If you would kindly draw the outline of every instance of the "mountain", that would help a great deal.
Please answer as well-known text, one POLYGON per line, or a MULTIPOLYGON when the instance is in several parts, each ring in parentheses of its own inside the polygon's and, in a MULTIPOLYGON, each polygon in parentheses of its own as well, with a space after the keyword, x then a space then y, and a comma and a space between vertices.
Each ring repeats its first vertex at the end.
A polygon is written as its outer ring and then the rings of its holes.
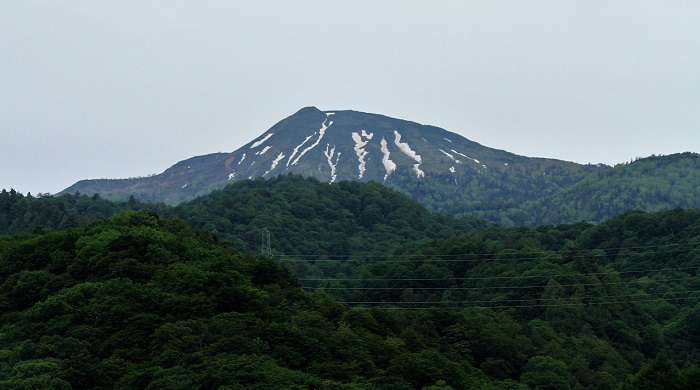
POLYGON ((680 167, 692 173, 673 180, 675 187, 696 190, 698 181, 686 180, 698 176, 697 155, 689 154, 667 161, 667 168, 649 171, 598 165, 584 165, 552 159, 526 157, 484 146, 444 129, 379 115, 350 111, 322 111, 314 107, 307 107, 278 123, 255 139, 232 153, 219 153, 195 157, 178 163, 160 174, 142 178, 107 180, 83 180, 66 189, 61 193, 98 193, 107 199, 126 200, 132 195, 141 200, 174 204, 206 194, 235 180, 273 177, 280 174, 299 174, 330 183, 342 181, 376 181, 403 192, 431 210, 475 215, 508 225, 562 222, 572 222, 593 217, 596 222, 614 215, 613 210, 633 208, 656 209, 681 206, 700 207, 697 195, 691 203, 642 204, 640 208, 637 201, 609 208, 606 203, 597 203, 595 212, 579 210, 589 206, 588 198, 581 198, 578 194, 590 194, 590 189, 596 188, 596 197, 602 200, 617 199, 619 191, 658 191, 628 180, 629 186, 596 185, 602 177, 613 177, 622 170, 626 177, 636 177, 640 183, 652 177, 661 178, 680 167), (566 218, 554 211, 562 198, 569 199, 565 211, 566 218))

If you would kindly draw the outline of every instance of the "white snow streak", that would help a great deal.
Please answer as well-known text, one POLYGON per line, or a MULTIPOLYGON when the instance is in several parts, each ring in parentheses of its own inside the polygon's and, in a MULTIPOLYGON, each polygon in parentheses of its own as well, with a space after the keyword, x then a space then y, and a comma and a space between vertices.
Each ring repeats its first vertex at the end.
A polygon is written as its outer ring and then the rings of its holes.
POLYGON ((329 151, 330 146, 328 143, 325 151, 324 154, 327 158, 328 163, 331 169, 331 178, 330 183, 333 183, 336 179, 337 178, 336 173, 336 169, 341 153, 340 151, 336 156, 335 153, 335 146, 329 151), (335 163, 333 163, 333 158, 335 154, 335 163))
POLYGON ((284 153, 280 153, 277 157, 272 163, 270 171, 271 169, 272 171, 285 156, 284 153))
POLYGON ((233 179, 234 177, 235 179, 236 174, 237 173, 233 172, 229 174, 228 179, 229 180, 233 179))
POLYGON ((296 165, 301 157, 309 151, 316 147, 320 142, 324 135, 327 128, 331 126, 333 123, 333 121, 329 121, 331 122, 327 125, 326 124, 327 120, 324 120, 322 126, 319 130, 319 136, 315 143, 311 145, 302 151, 299 155, 292 163, 292 165, 296 165))
POLYGON ((456 171, 456 170, 454 166, 453 166, 449 168, 449 170, 453 175, 456 171))
POLYGON ((405 154, 413 159, 418 163, 421 163, 421 156, 419 155, 414 151, 413 151, 407 143, 401 142, 401 136, 399 132, 395 130, 394 132, 395 136, 395 145, 405 154))
POLYGON ((262 175, 263 177, 270 173, 271 171, 275 169, 279 162, 285 157, 284 153, 280 153, 277 157, 272 163, 270 168, 271 169, 267 171, 262 175))
POLYGON ((425 177, 425 173, 419 168, 420 164, 417 163, 416 165, 415 163, 413 169, 415 173, 416 171, 417 178, 423 178, 425 177))
POLYGON ((186 188, 189 184, 190 183, 188 183, 184 184, 181 188, 183 189, 186 188))
POLYGON ((316 132, 313 132, 315 133, 307 137, 306 138, 303 142, 295 147, 286 165, 287 167, 289 166, 291 161, 297 153, 299 149, 300 148, 314 136, 316 135, 316 132))
POLYGON ((244 152, 243 155, 241 159, 238 163, 237 165, 239 165, 245 160, 246 156, 246 155, 244 152))
MULTIPOLYGON (((456 151, 452 149, 451 151, 464 157, 475 162, 475 163, 480 164, 480 161, 474 158, 472 158, 462 153, 456 151)), ((484 165, 481 165, 485 168, 488 168, 484 165)))
POLYGON ((461 161, 457 159, 451 154, 441 149, 438 150, 447 156, 455 162, 455 163, 460 164, 461 164, 461 161))
POLYGON ((383 137, 380 143, 381 143, 381 150, 383 154, 382 162, 387 172, 384 177, 384 181, 386 181, 388 177, 392 172, 396 170, 396 165, 390 158, 390 153, 388 149, 386 140, 383 137))
POLYGON ((449 142, 452 143, 452 141, 450 139, 445 138, 443 139, 449 142))
POLYGON ((355 142, 354 150, 358 158, 359 164, 358 168, 359 170, 359 175, 358 179, 362 179, 363 176, 366 169, 366 163, 364 158, 367 156, 368 152, 364 148, 371 139, 372 139, 373 135, 372 133, 368 133, 364 130, 360 133, 352 133, 352 137, 355 142), (363 142, 363 138, 367 138, 367 140, 363 142))
POLYGON ((266 146, 266 147, 262 149, 262 150, 255 153, 257 155, 262 155, 267 152, 267 151, 271 149, 271 147, 270 146, 266 146))
POLYGON ((259 141, 255 142, 251 147, 251 149, 255 148, 261 145, 265 142, 272 136, 273 136, 273 133, 267 134, 264 138, 259 141))
POLYGON ((395 130, 394 132, 395 136, 395 145, 405 154, 416 161, 418 163, 414 165, 414 172, 416 172, 417 178, 425 177, 425 173, 419 168, 421 161, 421 156, 414 152, 408 144, 409 143, 401 142, 401 136, 399 132, 395 130))
POLYGON ((327 118, 328 117, 332 115, 336 115, 335 114, 334 112, 330 112, 326 113, 327 118))

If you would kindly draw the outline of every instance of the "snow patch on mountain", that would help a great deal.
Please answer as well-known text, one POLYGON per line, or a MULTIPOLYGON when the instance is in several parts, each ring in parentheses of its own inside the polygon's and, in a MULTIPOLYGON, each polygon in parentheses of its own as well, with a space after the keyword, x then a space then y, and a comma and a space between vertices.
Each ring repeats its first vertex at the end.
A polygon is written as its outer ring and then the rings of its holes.
POLYGON ((318 133, 314 132, 315 133, 307 137, 306 138, 303 142, 295 147, 290 157, 289 158, 287 163, 286 165, 288 168, 292 160, 297 153, 300 148, 314 136, 318 133))
POLYGON ((292 165, 296 165, 301 157, 302 157, 308 152, 314 148, 319 144, 322 139, 324 135, 326 130, 333 124, 333 121, 330 121, 328 125, 326 125, 327 119, 323 122, 321 129, 320 127, 319 132, 318 131, 319 136, 315 143, 311 145, 302 151, 296 159, 292 163, 292 165))
POLYGON ((390 158, 390 152, 388 149, 387 142, 383 137, 380 143, 381 145, 381 150, 383 154, 382 162, 387 172, 384 177, 384 181, 386 181, 388 177, 392 172, 396 170, 396 165, 390 158))
POLYGON ((270 170, 266 171, 262 176, 264 177, 265 176, 270 172, 275 169, 279 162, 285 157, 284 153, 281 152, 273 161, 271 165, 270 170))
POLYGON ((271 133, 267 135, 262 139, 252 144, 251 149, 255 148, 261 145, 265 142, 271 137, 273 136, 273 133, 271 133))
POLYGON ((281 152, 277 157, 272 163, 270 171, 271 169, 272 171, 285 156, 284 153, 281 152))
POLYGON ((421 156, 416 153, 416 152, 412 150, 408 143, 401 142, 401 135, 398 131, 394 130, 395 138, 395 145, 405 154, 413 159, 418 163, 421 163, 421 156))
POLYGON ((419 179, 425 177, 425 173, 419 168, 420 164, 418 162, 416 165, 415 163, 413 169, 419 179))
POLYGON ((457 159, 451 154, 441 149, 438 150, 447 156, 455 162, 455 163, 460 164, 461 164, 461 161, 457 159))
POLYGON ((237 165, 239 165, 244 161, 246 157, 246 153, 243 153, 241 160, 239 161, 237 165))
POLYGON ((419 167, 421 163, 421 156, 416 153, 416 152, 412 150, 409 144, 401 141, 401 135, 398 131, 394 130, 395 138, 395 145, 405 154, 416 161, 418 163, 414 165, 414 172, 416 172, 417 178, 421 178, 425 176, 425 174, 419 167))
POLYGON ((453 175, 456 171, 456 170, 454 166, 453 166, 449 168, 449 170, 453 175))
POLYGON ((452 143, 452 141, 450 139, 446 138, 443 139, 447 141, 450 143, 452 143))
MULTIPOLYGON (((480 162, 479 160, 468 156, 462 153, 458 152, 453 149, 451 149, 451 151, 466 158, 475 162, 475 163, 480 164, 480 162)), ((482 167, 487 168, 485 165, 482 165, 482 167)))
POLYGON ((328 143, 324 154, 326 157, 329 165, 331 169, 331 178, 330 183, 332 183, 337 179, 336 173, 336 169, 341 153, 340 151, 336 156, 335 153, 335 145, 331 150, 328 143), (335 164, 333 160, 334 155, 335 157, 335 164))
POLYGON ((237 173, 233 172, 229 174, 228 179, 229 180, 233 179, 234 177, 235 179, 236 174, 237 173))
POLYGON ((364 148, 371 139, 372 139, 373 135, 372 133, 368 133, 364 130, 361 131, 363 132, 359 133, 352 132, 352 137, 355 143, 354 150, 358 158, 359 166, 358 165, 359 175, 358 179, 362 179, 366 170, 366 164, 365 157, 369 154, 364 148), (362 140, 366 138, 366 141, 362 140))
POLYGON ((266 146, 266 147, 259 151, 254 154, 258 155, 262 155, 267 152, 267 151, 271 149, 271 146, 266 146))

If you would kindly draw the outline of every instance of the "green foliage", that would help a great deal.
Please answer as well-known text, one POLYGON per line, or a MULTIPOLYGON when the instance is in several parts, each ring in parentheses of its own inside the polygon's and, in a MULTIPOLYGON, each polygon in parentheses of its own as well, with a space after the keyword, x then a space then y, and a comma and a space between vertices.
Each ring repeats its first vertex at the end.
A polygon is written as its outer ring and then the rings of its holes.
MULTIPOLYGON (((104 221, 63 232, 42 231, 0 239, 0 385, 4 388, 136 388, 369 389, 386 378, 386 373, 408 375, 405 361, 395 359, 389 351, 400 351, 420 364, 431 363, 425 374, 400 380, 410 384, 432 385, 441 381, 459 389, 469 373, 468 364, 461 356, 446 356, 426 346, 409 352, 400 346, 409 344, 385 328, 399 329, 403 313, 377 318, 363 310, 357 310, 302 291, 286 269, 273 260, 241 254, 175 221, 162 221, 155 213, 126 211, 104 221)), ((427 336, 414 332, 419 339, 427 336)))
POLYGON ((46 228, 52 230, 61 230, 81 226, 91 221, 107 218, 124 209, 138 210, 145 209, 162 209, 163 205, 151 204, 145 204, 133 198, 128 202, 116 203, 109 201, 97 194, 90 196, 78 193, 56 196, 40 194, 37 198, 29 194, 25 196, 12 189, 8 191, 3 189, 0 193, 0 235, 32 231, 36 228, 46 228))
POLYGON ((586 223, 511 228, 432 214, 400 195, 375 183, 341 183, 330 185, 297 176, 281 176, 274 179, 239 182, 212 195, 175 208, 117 212, 122 207, 140 208, 138 202, 105 205, 111 218, 96 222, 100 214, 85 214, 76 227, 42 225, 28 211, 68 204, 101 205, 100 197, 72 196, 33 198, 6 191, 0 199, 13 199, 10 209, 21 210, 4 221, 23 233, 0 237, 0 388, 398 388, 653 388, 661 383, 681 389, 690 388, 699 379, 700 287, 696 276, 700 265, 700 211, 677 209, 652 213, 630 211, 597 225, 586 223), (274 258, 255 257, 263 227, 272 228, 274 258))
POLYGON ((165 211, 165 215, 180 218, 199 228, 214 232, 220 240, 232 242, 240 250, 259 251, 262 228, 270 228, 273 253, 282 257, 300 276, 331 276, 352 274, 354 268, 375 258, 387 258, 394 254, 406 252, 429 240, 449 237, 458 232, 469 231, 488 224, 472 219, 460 219, 431 213, 409 199, 377 183, 342 182, 335 184, 328 184, 294 175, 280 176, 267 180, 240 181, 210 195, 165 211))

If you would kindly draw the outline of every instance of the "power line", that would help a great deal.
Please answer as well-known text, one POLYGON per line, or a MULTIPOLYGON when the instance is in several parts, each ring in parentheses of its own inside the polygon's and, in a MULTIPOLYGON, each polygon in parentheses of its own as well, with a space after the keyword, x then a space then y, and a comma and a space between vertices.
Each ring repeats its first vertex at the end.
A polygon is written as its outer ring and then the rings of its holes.
MULTIPOLYGON (((572 257, 587 257, 590 253, 583 255, 577 255, 575 252, 591 252, 595 250, 600 250, 605 252, 612 251, 631 250, 650 249, 657 248, 653 253, 674 253, 700 249, 700 243, 678 243, 676 244, 670 244, 605 248, 568 249, 556 250, 528 251, 529 257, 524 257, 510 258, 507 260, 527 260, 538 259, 542 257, 535 255, 560 254, 565 254, 574 252, 572 257), (674 249, 670 247, 687 247, 690 249, 674 249), (668 248, 670 249, 658 250, 662 248, 668 248)), ((384 259, 390 256, 385 255, 367 254, 360 254, 358 255, 284 255, 279 257, 287 260, 304 259, 312 258, 305 261, 361 260, 364 259, 384 259), (321 256, 325 257, 325 259, 313 259, 321 256)), ((395 256, 402 259, 407 259, 418 258, 424 260, 429 257, 431 261, 436 261, 431 258, 451 258, 465 256, 494 256, 503 254, 491 252, 483 253, 442 254, 400 254, 395 256)), ((474 261, 484 261, 481 259, 475 259, 474 261)), ((512 249, 515 251, 522 251, 519 249, 512 249)))
POLYGON ((580 274, 565 274, 543 275, 529 275, 507 276, 472 277, 431 278, 388 278, 378 277, 374 279, 342 278, 301 278, 296 280, 303 281, 431 281, 454 280, 487 280, 491 279, 504 280, 526 279, 539 278, 571 277, 576 276, 590 276, 623 274, 638 273, 657 272, 695 270, 700 269, 700 267, 676 267, 672 268, 667 268, 643 270, 616 271, 580 274))
MULTIPOLYGON (((508 305, 499 304, 505 301, 490 301, 498 305, 479 306, 479 305, 470 306, 414 307, 396 306, 404 303, 401 302, 392 303, 390 302, 383 302, 376 304, 386 306, 372 306, 369 308, 379 309, 414 310, 452 310, 475 309, 483 308, 484 309, 499 309, 522 308, 531 308, 564 307, 609 305, 635 303, 641 303, 667 301, 675 301, 691 299, 699 299, 700 297, 653 298, 649 299, 620 301, 594 302, 578 302, 568 303, 546 304, 536 304, 524 305, 520 304, 508 305)), ((355 303, 349 302, 341 302, 341 303, 357 305, 367 304, 372 305, 372 303, 360 302, 355 303)), ((434 302, 426 301, 421 303, 436 305, 442 302, 434 302)), ((446 302, 454 305, 456 302, 446 302)))
MULTIPOLYGON (((646 293, 637 293, 633 294, 611 295, 604 296, 582 297, 561 297, 547 298, 525 299, 511 299, 495 300, 491 299, 450 301, 409 301, 393 302, 393 304, 444 304, 467 303, 498 303, 500 304, 514 302, 550 301, 569 300, 591 300, 609 298, 622 298, 643 297, 647 297, 650 295, 646 293)), ((380 301, 349 301, 342 303, 349 304, 385 304, 388 302, 380 301)), ((700 293, 700 290, 693 290, 691 291, 686 291, 670 292, 665 294, 689 294, 700 293)), ((666 300, 671 299, 700 298, 700 296, 695 297, 666 297, 652 298, 666 300)), ((609 302, 625 303, 629 301, 611 301, 609 302)))
MULTIPOLYGON (((492 289, 496 290, 511 289, 524 289, 545 288, 549 285, 526 285, 524 286, 488 286, 466 287, 419 287, 407 286, 385 287, 351 287, 347 286, 343 287, 325 287, 319 286, 315 287, 311 286, 306 286, 301 288, 307 289, 324 290, 403 290, 407 289, 418 290, 485 290, 492 289)), ((598 286, 605 285, 626 285, 635 284, 637 281, 619 281, 615 282, 589 283, 558 284, 558 287, 598 286)), ((669 282, 695 279, 695 277, 688 277, 686 278, 679 278, 662 280, 656 282, 669 282)))
MULTIPOLYGON (((280 260, 295 262, 299 261, 308 262, 326 262, 349 261, 361 261, 374 259, 387 260, 393 257, 391 260, 421 262, 486 262, 509 261, 521 261, 542 260, 546 259, 545 255, 565 254, 569 252, 550 251, 552 252, 529 252, 532 253, 543 253, 539 256, 518 256, 512 257, 507 253, 469 254, 441 255, 410 255, 388 256, 382 255, 354 256, 322 256, 326 258, 318 258, 318 255, 299 255, 298 257, 280 256, 280 260), (457 257, 480 257, 476 259, 466 259, 457 257)), ((696 248, 686 249, 657 250, 647 253, 653 255, 661 254, 686 253, 695 250, 700 250, 700 246, 696 248)), ((595 254, 588 253, 586 254, 572 254, 569 258, 586 258, 591 257, 596 258, 595 254)))

